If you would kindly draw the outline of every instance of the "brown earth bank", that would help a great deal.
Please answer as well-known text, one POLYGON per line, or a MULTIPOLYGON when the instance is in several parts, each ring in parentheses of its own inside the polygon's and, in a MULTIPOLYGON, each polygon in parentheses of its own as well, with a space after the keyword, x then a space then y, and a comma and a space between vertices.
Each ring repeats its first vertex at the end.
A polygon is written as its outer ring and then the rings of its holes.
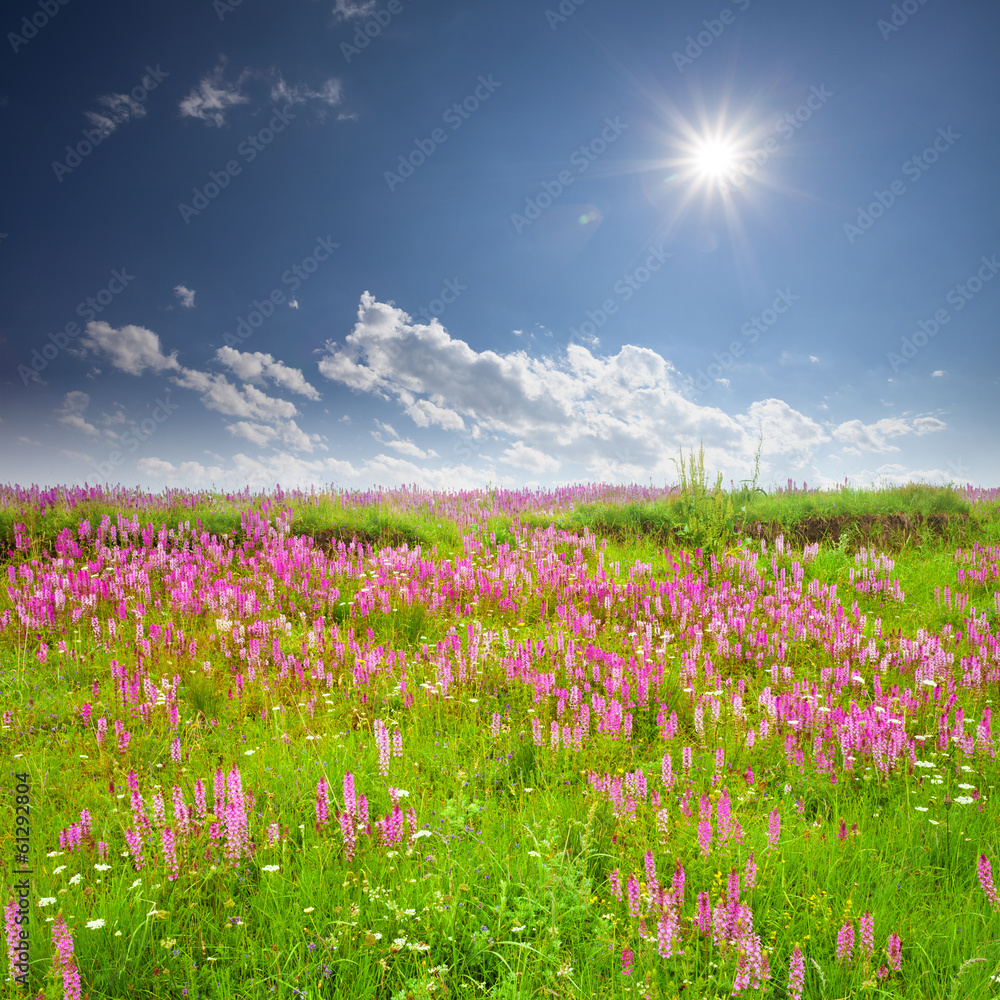
POLYGON ((842 515, 826 517, 808 517, 792 525, 782 525, 776 522, 760 522, 736 523, 735 530, 742 536, 766 539, 770 546, 780 534, 789 545, 797 548, 817 542, 827 545, 837 545, 843 537, 846 550, 854 552, 863 547, 897 552, 907 545, 915 545, 935 537, 956 537, 966 526, 970 517, 966 514, 916 514, 910 515, 897 513, 882 515, 842 515))

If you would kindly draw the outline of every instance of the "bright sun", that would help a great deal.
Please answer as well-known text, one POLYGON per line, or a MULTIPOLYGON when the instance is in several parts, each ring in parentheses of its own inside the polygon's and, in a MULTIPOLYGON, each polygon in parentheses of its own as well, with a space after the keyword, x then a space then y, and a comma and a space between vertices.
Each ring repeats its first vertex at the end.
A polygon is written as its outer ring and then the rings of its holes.
POLYGON ((720 141, 709 141, 703 143, 694 151, 693 160, 693 165, 698 174, 707 179, 719 179, 727 173, 735 163, 737 158, 737 153, 732 144, 720 141))

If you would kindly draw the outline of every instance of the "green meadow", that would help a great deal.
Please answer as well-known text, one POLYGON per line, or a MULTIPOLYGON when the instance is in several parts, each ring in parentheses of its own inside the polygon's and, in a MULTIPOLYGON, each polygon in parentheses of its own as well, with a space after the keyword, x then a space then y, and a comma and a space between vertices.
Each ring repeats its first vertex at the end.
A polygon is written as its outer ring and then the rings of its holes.
POLYGON ((548 997, 976 1000, 1000 995, 1000 841, 995 804, 999 721, 990 718, 1000 684, 1000 491, 929 487, 818 491, 712 484, 693 454, 675 488, 589 486, 556 491, 198 494, 0 488, 0 752, 4 764, 0 840, 5 916, 0 997, 341 998, 548 997))

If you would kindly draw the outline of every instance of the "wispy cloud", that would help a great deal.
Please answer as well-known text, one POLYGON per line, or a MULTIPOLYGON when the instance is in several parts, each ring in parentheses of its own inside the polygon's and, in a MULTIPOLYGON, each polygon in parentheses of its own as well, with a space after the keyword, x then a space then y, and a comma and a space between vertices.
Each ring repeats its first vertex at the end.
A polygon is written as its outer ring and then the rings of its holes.
POLYGON ((111 135, 119 126, 126 123, 132 119, 144 117, 146 113, 144 105, 126 94, 110 94, 101 96, 97 99, 103 110, 99 112, 87 112, 86 116, 91 123, 102 132, 104 137, 111 135))
POLYGON ((177 284, 173 290, 175 295, 180 302, 181 306, 185 308, 194 308, 195 291, 188 288, 181 284, 177 284))
POLYGON ((283 362, 275 360, 271 354, 259 352, 241 352, 228 346, 217 349, 216 356, 217 360, 228 368, 242 381, 254 383, 269 379, 278 385, 314 401, 321 399, 318 392, 305 378, 301 370, 285 366, 283 362))
POLYGON ((221 127, 225 122, 225 116, 228 109, 235 106, 249 103, 250 98, 241 91, 246 80, 252 75, 249 70, 244 70, 233 84, 224 79, 224 62, 220 62, 209 75, 201 79, 198 84, 179 104, 181 117, 191 117, 216 127, 221 127))
POLYGON ((354 2, 354 0, 337 0, 332 13, 338 21, 369 17, 374 12, 378 0, 362 0, 362 2, 354 2))

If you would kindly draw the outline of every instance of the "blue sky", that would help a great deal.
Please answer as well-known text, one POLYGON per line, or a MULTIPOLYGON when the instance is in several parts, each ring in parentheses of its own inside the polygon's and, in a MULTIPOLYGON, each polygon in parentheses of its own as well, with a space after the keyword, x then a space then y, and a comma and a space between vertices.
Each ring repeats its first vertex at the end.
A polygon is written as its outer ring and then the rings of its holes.
POLYGON ((761 434, 761 483, 999 482, 1000 230, 997 42, 1000 10, 982 1, 837 4, 516 0, 510 2, 181 0, 86 5, 79 0, 21 0, 5 9, 0 105, 6 147, 0 168, 0 424, 4 481, 202 487, 555 485, 589 480, 675 482, 678 451, 705 446, 706 467, 736 481, 749 477, 761 434))

